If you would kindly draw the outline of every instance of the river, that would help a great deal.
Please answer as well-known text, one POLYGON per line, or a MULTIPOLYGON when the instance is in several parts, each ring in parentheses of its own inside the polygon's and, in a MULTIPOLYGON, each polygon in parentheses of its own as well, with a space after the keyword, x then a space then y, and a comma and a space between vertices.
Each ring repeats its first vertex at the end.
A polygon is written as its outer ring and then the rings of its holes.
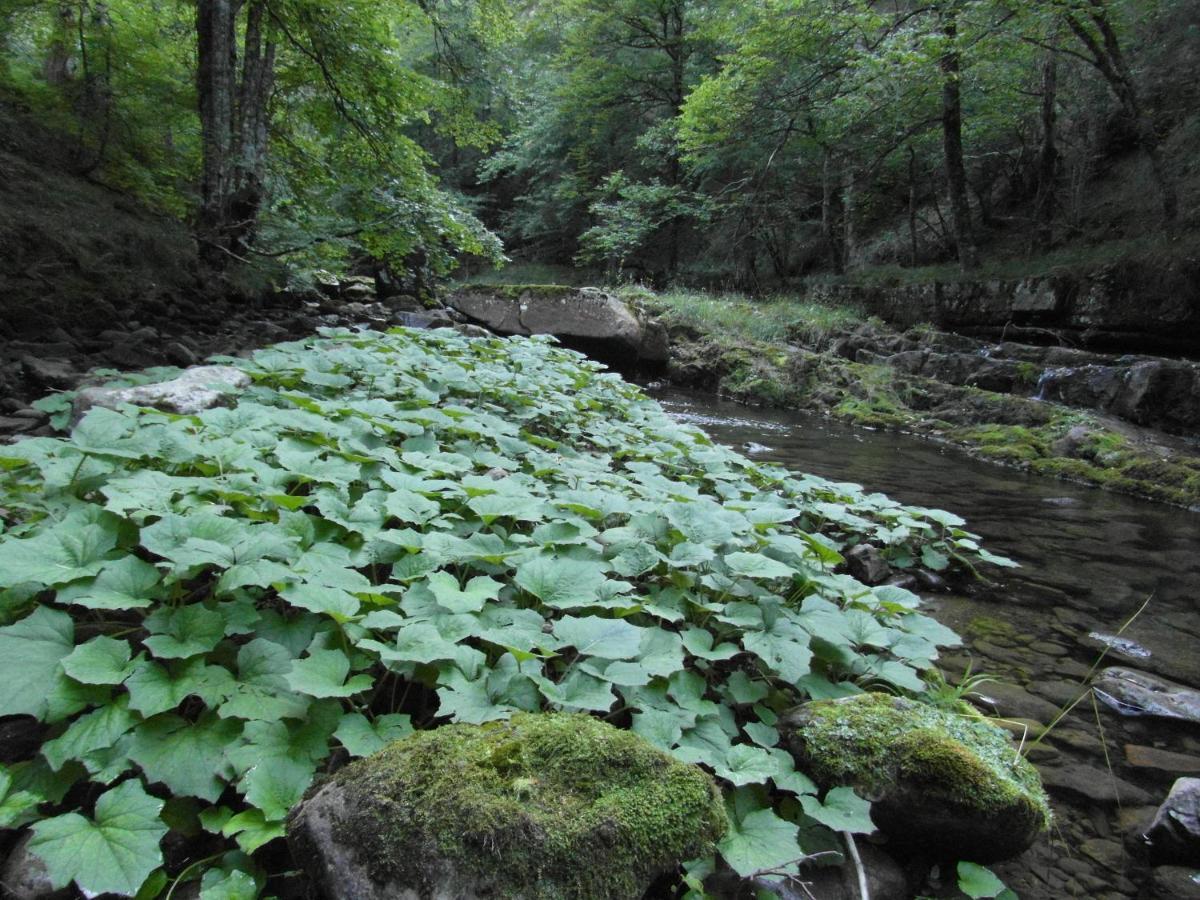
POLYGON ((904 503, 942 508, 963 516, 988 549, 1019 561, 1021 569, 987 572, 996 582, 967 596, 925 591, 928 611, 964 636, 966 646, 943 657, 943 669, 955 677, 968 668, 998 678, 977 691, 1006 717, 1028 720, 1032 736, 1081 694, 1084 698, 1029 751, 1050 790, 1057 818, 1053 831, 1019 859, 993 867, 1022 898, 1122 898, 1139 896, 1154 874, 1127 850, 1179 774, 1200 775, 1200 725, 1120 716, 1086 692, 1087 676, 1097 662, 1144 670, 1195 687, 1200 681, 1200 514, 1065 482, 1029 475, 975 460, 959 450, 916 437, 857 429, 808 414, 748 408, 707 395, 670 389, 654 393, 669 413, 756 459, 880 491, 904 503))

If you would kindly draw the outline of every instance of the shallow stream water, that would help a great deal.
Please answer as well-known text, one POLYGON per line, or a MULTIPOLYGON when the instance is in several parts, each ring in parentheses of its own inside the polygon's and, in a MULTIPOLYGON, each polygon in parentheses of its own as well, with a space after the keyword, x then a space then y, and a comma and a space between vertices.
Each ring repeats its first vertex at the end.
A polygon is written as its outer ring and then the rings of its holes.
POLYGON ((1007 717, 1045 724, 1083 693, 1083 699, 1029 752, 1048 785, 1058 819, 1052 832, 1019 859, 993 867, 1022 898, 1107 898, 1148 896, 1153 874, 1129 849, 1177 776, 1200 775, 1200 725, 1121 716, 1091 698, 1084 687, 1089 671, 1108 647, 1101 664, 1141 669, 1198 688, 1200 680, 1200 514, 1011 470, 975 460, 956 449, 911 436, 858 429, 806 414, 748 408, 702 394, 669 390, 655 394, 669 413, 755 458, 839 481, 853 482, 908 504, 936 507, 962 515, 987 548, 1021 562, 1021 569, 988 572, 997 583, 969 597, 923 591, 929 612, 964 636, 966 645, 943 658, 945 671, 955 677, 968 667, 1004 681, 978 688, 1007 717))

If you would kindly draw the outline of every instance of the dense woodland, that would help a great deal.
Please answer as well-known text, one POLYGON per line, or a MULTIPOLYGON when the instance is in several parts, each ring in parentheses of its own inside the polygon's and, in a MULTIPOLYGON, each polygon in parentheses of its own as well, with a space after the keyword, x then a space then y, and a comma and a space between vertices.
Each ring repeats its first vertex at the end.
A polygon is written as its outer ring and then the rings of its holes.
POLYGON ((420 278, 509 259, 602 269, 611 279, 761 289, 817 273, 956 261, 968 271, 990 257, 1018 258, 1059 245, 1176 234, 1195 222, 1188 188, 1196 121, 1197 4, 1191 0, 941 0, 919 3, 848 0, 643 0, 531 2, 416 0, 331 4, 307 0, 206 0, 179 2, 3 0, 0 4, 0 90, 70 138, 76 170, 190 222, 209 264, 344 269, 367 258, 420 278), (1097 184, 1108 178, 1107 208, 1096 211, 1097 184))

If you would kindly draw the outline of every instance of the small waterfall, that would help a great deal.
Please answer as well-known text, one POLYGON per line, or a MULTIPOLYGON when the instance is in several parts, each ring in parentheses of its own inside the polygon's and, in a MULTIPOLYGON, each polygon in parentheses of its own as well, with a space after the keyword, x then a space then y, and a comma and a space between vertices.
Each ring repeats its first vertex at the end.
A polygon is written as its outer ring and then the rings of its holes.
POLYGON ((1068 377, 1075 373, 1076 369, 1069 367, 1061 367, 1057 368, 1046 368, 1041 374, 1038 380, 1035 393, 1031 399, 1043 402, 1047 400, 1046 393, 1047 389, 1051 387, 1054 381, 1068 377))

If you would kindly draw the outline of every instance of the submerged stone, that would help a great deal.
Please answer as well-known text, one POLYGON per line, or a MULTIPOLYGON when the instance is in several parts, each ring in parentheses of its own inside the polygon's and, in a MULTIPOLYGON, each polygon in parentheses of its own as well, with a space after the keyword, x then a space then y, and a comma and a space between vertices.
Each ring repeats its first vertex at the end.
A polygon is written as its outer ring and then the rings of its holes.
POLYGON ((367 758, 350 764, 298 806, 289 818, 288 839, 295 856, 331 900, 394 900, 398 898, 639 898, 656 878, 711 849, 727 827, 721 796, 711 778, 699 768, 678 762, 635 735, 582 714, 519 714, 510 721, 473 725, 449 725, 412 735, 367 758))
POLYGON ((930 856, 964 859, 985 863, 1014 856, 1026 849, 1049 824, 1051 813, 1036 770, 1015 752, 1006 733, 969 712, 947 712, 928 705, 888 695, 870 693, 848 698, 808 703, 784 717, 788 745, 799 766, 824 786, 851 785, 873 802, 871 812, 874 823, 897 846, 930 856))

